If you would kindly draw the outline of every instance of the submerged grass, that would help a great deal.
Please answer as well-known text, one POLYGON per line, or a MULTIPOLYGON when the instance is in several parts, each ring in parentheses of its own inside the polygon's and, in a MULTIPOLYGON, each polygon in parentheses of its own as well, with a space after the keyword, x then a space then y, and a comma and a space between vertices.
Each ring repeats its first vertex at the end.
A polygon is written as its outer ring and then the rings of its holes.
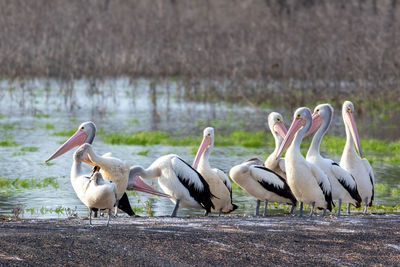
POLYGON ((4 136, 6 137, 2 137, 4 138, 0 140, 0 146, 9 147, 14 146, 18 146, 19 144, 15 142, 12 136, 4 136))
MULTIPOLYGON (((173 146, 199 146, 201 141, 201 137, 193 136, 175 137, 165 132, 159 131, 153 131, 149 132, 118 133, 105 133, 101 136, 104 143, 112 144, 135 145, 159 145, 157 144, 173 146)), ((240 130, 236 130, 229 135, 215 135, 215 144, 219 146, 236 146, 251 147, 251 148, 264 146, 268 143, 272 143, 272 138, 267 135, 262 131, 251 133, 240 130)))
POLYGON ((55 136, 69 137, 73 135, 76 131, 76 128, 71 128, 73 129, 59 131, 53 132, 52 135, 55 136))
MULTIPOLYGON (((192 136, 176 137, 161 131, 149 131, 151 132, 113 133, 107 133, 103 132, 101 135, 103 142, 108 144, 131 145, 156 145, 181 146, 190 146, 189 151, 193 155, 201 142, 201 136, 192 136)), ((239 146, 247 148, 255 148, 274 147, 274 142, 273 137, 263 131, 253 132, 246 132, 241 130, 237 130, 227 135, 215 134, 215 146, 239 146)), ((371 139, 366 140, 361 140, 361 144, 363 151, 363 155, 372 163, 376 162, 395 163, 400 163, 400 141, 393 142, 371 139)), ((321 144, 321 150, 331 155, 339 156, 342 154, 346 140, 345 138, 334 136, 325 136, 321 144)), ((308 139, 302 142, 302 153, 306 153, 310 144, 310 140, 308 139)), ((71 136, 75 130, 69 132, 64 136, 71 136)))
POLYGON ((46 187, 51 186, 56 189, 60 186, 59 185, 56 177, 48 177, 41 179, 42 178, 23 179, 19 178, 13 179, 2 177, 0 179, 0 189, 31 189, 42 188, 46 187))

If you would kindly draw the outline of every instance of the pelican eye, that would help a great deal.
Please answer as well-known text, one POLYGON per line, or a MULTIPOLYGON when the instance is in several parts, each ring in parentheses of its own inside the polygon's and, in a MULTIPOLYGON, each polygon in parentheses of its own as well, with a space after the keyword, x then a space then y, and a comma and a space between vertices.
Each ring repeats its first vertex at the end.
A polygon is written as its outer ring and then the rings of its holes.
POLYGON ((208 136, 211 136, 210 132, 209 134, 208 132, 208 136))
POLYGON ((302 116, 299 114, 297 114, 297 118, 300 118, 302 116))
POLYGON ((81 130, 84 130, 84 126, 83 127, 82 125, 81 130))
POLYGON ((321 110, 317 109, 316 112, 319 112, 321 110))
POLYGON ((278 122, 282 121, 278 118, 277 121, 278 122))
POLYGON ((348 112, 351 112, 351 108, 349 106, 347 109, 348 112))

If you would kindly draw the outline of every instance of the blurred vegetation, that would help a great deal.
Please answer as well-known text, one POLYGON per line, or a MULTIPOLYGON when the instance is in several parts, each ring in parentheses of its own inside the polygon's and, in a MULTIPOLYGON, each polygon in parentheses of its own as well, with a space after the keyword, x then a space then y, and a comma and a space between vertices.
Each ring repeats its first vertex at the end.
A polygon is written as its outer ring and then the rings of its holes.
MULTIPOLYGON (((225 0, 206 1, 158 0, 151 1, 97 0, 89 2, 56 0, 51 2, 44 0, 30 1, 17 0, 10 2, 0 2, 0 39, 0 76, 8 79, 26 77, 50 77, 62 80, 59 90, 66 99, 74 94, 74 79, 83 77, 89 79, 88 93, 101 94, 96 85, 108 77, 169 77, 170 81, 178 83, 183 96, 188 99, 209 102, 222 100, 266 107, 282 104, 292 107, 314 104, 324 95, 324 101, 338 106, 346 97, 360 103, 356 111, 361 113, 373 109, 399 110, 399 81, 400 37, 398 33, 400 9, 397 0, 338 0, 334 1, 296 0, 233 1, 225 0)), ((51 89, 47 88, 40 92, 29 92, 33 94, 48 94, 51 89)), ((10 87, 9 92, 17 92, 20 88, 10 87)), ((42 118, 47 118, 49 114, 37 114, 42 118)))

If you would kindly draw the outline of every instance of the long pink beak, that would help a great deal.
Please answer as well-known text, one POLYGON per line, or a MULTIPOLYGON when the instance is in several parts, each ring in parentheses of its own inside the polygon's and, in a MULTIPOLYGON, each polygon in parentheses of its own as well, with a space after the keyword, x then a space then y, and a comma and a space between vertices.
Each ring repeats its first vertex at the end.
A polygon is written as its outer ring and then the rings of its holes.
POLYGON ((208 147, 211 143, 211 137, 209 136, 205 136, 203 139, 201 144, 196 155, 192 165, 193 168, 196 169, 200 160, 200 159, 204 152, 208 147))
POLYGON ((360 141, 357 128, 356 125, 353 114, 351 112, 347 112, 346 121, 347 119, 347 124, 349 128, 354 142, 357 150, 360 156, 361 158, 362 156, 362 154, 360 141))
POLYGON ((128 188, 128 190, 134 190, 138 191, 155 195, 169 198, 171 197, 170 195, 160 192, 157 190, 146 184, 139 176, 135 176, 133 179, 133 181, 129 181, 128 188))
POLYGON ((64 144, 60 146, 56 152, 52 155, 51 155, 49 159, 46 160, 46 162, 50 162, 49 161, 54 159, 67 152, 73 148, 81 145, 85 142, 87 138, 87 134, 83 131, 82 130, 78 130, 75 134, 68 139, 64 144))
POLYGON ((293 140, 298 130, 304 126, 305 124, 305 120, 301 119, 295 119, 289 129, 278 151, 276 159, 279 159, 284 151, 289 147, 293 140))
POLYGON ((317 130, 321 126, 322 122, 323 122, 321 117, 318 113, 314 113, 312 116, 312 124, 310 129, 304 136, 304 138, 308 136, 317 130))
POLYGON ((278 122, 280 123, 275 123, 273 127, 275 132, 276 132, 284 139, 287 133, 287 130, 284 124, 282 123, 284 122, 278 122))

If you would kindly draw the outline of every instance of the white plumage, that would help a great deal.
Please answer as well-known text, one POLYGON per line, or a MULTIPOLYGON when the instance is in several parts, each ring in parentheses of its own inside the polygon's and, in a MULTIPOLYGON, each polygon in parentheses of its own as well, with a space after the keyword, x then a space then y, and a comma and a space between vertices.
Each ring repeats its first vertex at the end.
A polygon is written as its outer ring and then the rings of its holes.
POLYGON ((364 212, 367 212, 367 206, 372 206, 372 202, 374 198, 374 187, 375 179, 373 170, 368 160, 364 158, 361 158, 362 154, 359 136, 353 114, 354 112, 354 105, 349 101, 345 101, 342 108, 342 114, 346 131, 346 142, 340 163, 341 167, 353 175, 357 184, 358 191, 361 197, 362 202, 365 206, 364 212), (359 151, 357 152, 355 148, 359 151))
POLYGON ((321 104, 314 109, 313 122, 319 125, 317 131, 314 136, 306 157, 307 161, 313 163, 323 170, 328 178, 332 188, 332 199, 339 201, 338 215, 340 215, 342 201, 346 203, 352 204, 358 208, 360 205, 361 199, 357 189, 357 185, 354 179, 350 173, 343 169, 336 163, 329 159, 322 157, 320 153, 320 145, 323 137, 328 130, 332 120, 333 112, 333 108, 328 104, 321 104))

